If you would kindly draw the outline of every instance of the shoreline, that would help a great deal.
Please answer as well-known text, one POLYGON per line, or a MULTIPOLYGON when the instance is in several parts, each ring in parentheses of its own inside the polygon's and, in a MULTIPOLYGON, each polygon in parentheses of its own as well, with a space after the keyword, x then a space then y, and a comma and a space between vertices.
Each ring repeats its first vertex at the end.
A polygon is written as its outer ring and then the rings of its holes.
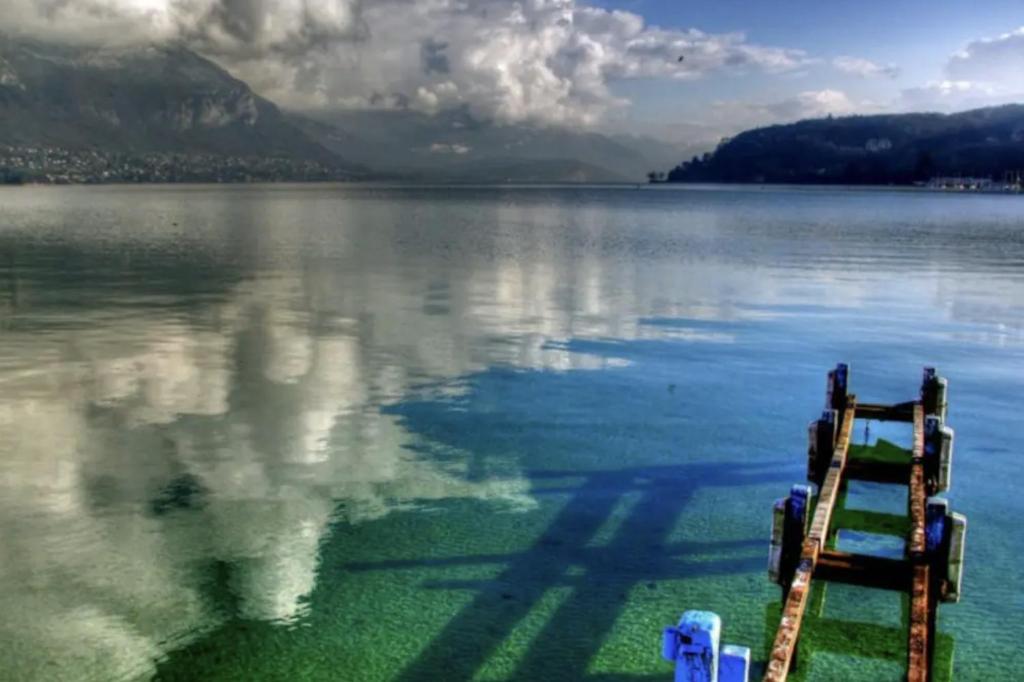
POLYGON ((1024 192, 1009 191, 958 190, 907 185, 873 185, 758 183, 728 183, 698 182, 689 183, 516 181, 504 182, 468 182, 448 181, 426 182, 390 179, 362 179, 354 180, 271 180, 227 182, 133 182, 61 183, 30 182, 0 184, 0 189, 102 188, 199 189, 221 188, 225 189, 260 188, 321 188, 333 186, 349 188, 410 189, 599 189, 660 192, 679 191, 822 192, 884 192, 895 193, 962 196, 1018 196, 1024 192))

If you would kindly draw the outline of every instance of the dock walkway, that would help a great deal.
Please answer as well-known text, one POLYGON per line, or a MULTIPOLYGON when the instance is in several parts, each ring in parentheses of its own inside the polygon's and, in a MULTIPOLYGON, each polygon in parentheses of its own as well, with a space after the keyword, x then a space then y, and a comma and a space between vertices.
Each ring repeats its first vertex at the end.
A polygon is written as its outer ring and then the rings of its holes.
MULTIPOLYGON (((807 469, 809 484, 793 485, 789 497, 775 502, 768 576, 783 589, 782 615, 765 665, 764 682, 783 682, 797 665, 799 642, 813 587, 823 599, 825 583, 834 582, 905 593, 909 601, 909 625, 906 632, 907 682, 932 682, 937 637, 936 612, 939 602, 958 602, 961 589, 966 518, 949 510, 948 500, 935 496, 949 489, 954 431, 945 425, 947 381, 926 367, 920 394, 915 400, 892 405, 861 403, 848 391, 849 367, 842 363, 829 373, 824 414, 810 425, 807 469), (906 486, 908 505, 906 517, 870 512, 851 514, 841 504, 850 480, 906 486), (840 551, 836 548, 839 528, 865 531, 897 529, 905 534, 906 550, 901 559, 840 551), (880 443, 880 447, 850 447, 856 420, 900 422, 912 425, 912 446, 907 450, 880 443), (852 528, 858 516, 863 527, 852 528)), ((663 655, 677 663, 676 680, 707 682, 745 682, 749 676, 749 650, 738 647, 719 647, 721 624, 713 614, 693 610, 684 615, 678 626, 664 630, 663 655), (701 623, 713 623, 716 637, 706 650, 694 645, 701 623)))

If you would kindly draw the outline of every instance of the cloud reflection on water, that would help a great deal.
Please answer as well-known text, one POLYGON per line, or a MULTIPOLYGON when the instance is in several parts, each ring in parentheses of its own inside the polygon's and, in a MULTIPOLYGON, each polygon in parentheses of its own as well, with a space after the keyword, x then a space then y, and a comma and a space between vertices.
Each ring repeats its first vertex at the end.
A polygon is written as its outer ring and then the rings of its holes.
POLYGON ((602 306, 601 274, 594 260, 582 263, 582 310, 560 311, 561 279, 574 273, 552 263, 510 261, 439 287, 421 299, 416 278, 373 289, 379 273, 278 270, 246 276, 210 301, 197 303, 182 295, 184 312, 150 307, 148 295, 121 292, 121 313, 89 303, 89 287, 74 292, 75 304, 31 303, 34 293, 65 287, 43 268, 24 278, 15 318, 26 330, 10 329, 0 339, 5 365, 0 402, 0 525, 6 557, 0 566, 0 599, 6 612, 0 649, 6 667, 25 679, 146 678, 162 653, 216 627, 227 615, 206 597, 209 566, 227 564, 240 617, 289 623, 300 617, 316 581, 318 546, 333 521, 357 523, 444 499, 463 497, 492 501, 498 510, 526 510, 536 505, 514 461, 475 462, 471 477, 466 453, 443 451, 412 433, 380 408, 420 391, 459 391, 448 381, 496 362, 529 369, 597 369, 616 364, 615 359, 572 352, 551 342, 577 333, 635 335, 638 328, 602 306), (356 312, 338 305, 353 289, 356 312))
MULTIPOLYGON (((850 277, 849 264, 865 257, 867 246, 838 237, 804 241, 767 232, 740 233, 747 216, 688 206, 680 229, 679 206, 607 205, 527 199, 449 202, 367 194, 352 202, 332 194, 170 192, 72 194, 63 209, 30 189, 9 211, 0 269, 10 285, 0 301, 6 319, 0 341, 0 599, 7 617, 0 622, 0 660, 26 680, 148 677, 157 658, 234 616, 285 623, 300 620, 317 577, 318 550, 333 522, 359 523, 459 496, 489 501, 499 511, 529 510, 535 503, 519 463, 505 458, 481 462, 407 430, 387 407, 416 396, 449 397, 463 390, 459 378, 495 365, 555 371, 604 369, 628 361, 574 347, 573 339, 661 339, 727 344, 741 331, 720 322, 789 315, 781 305, 822 305, 829 315, 889 302, 950 300, 945 315, 971 317, 993 275, 965 274, 952 283, 929 271, 902 276, 898 292, 878 290, 888 271, 850 277), (209 581, 212 565, 226 566, 238 614, 211 601, 209 581), (794 276, 791 250, 817 264, 794 276), (652 319, 717 321, 655 324, 652 319)), ((1019 342, 1020 317, 994 302, 1006 333, 1019 342)), ((1002 288, 1020 294, 1021 279, 1007 278, 1002 288)))

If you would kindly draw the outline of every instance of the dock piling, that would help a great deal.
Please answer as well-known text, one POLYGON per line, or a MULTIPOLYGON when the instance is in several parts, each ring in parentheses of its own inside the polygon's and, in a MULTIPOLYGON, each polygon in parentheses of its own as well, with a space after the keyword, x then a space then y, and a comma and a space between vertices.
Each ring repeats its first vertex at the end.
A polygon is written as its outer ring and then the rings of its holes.
POLYGON ((944 424, 941 418, 935 415, 930 415, 925 418, 925 444, 926 476, 930 489, 940 493, 948 490, 951 482, 954 433, 952 428, 944 424))
POLYGON ((920 399, 927 415, 935 415, 945 422, 947 410, 947 404, 948 382, 946 378, 940 377, 935 367, 925 367, 923 373, 923 379, 920 394, 920 399))
MULTIPOLYGON (((810 423, 808 435, 808 467, 807 480, 820 487, 827 473, 828 466, 833 457, 837 434, 839 412, 835 409, 825 409, 820 418, 810 423)), ((842 400, 846 401, 845 395, 842 400)))

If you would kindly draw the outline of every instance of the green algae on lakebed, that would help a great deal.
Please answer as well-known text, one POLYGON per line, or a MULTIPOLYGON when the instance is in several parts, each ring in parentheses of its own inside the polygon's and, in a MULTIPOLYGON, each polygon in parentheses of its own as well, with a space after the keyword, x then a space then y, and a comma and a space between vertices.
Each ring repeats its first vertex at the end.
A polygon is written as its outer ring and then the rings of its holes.
POLYGON ((873 464, 898 464, 909 465, 911 460, 911 451, 905 447, 901 447, 887 440, 879 438, 873 445, 861 444, 851 444, 849 448, 848 460, 873 464))
MULTIPOLYGON (((678 616, 679 605, 713 605, 726 620, 729 640, 747 642, 762 661, 778 619, 777 589, 765 578, 764 540, 736 533, 760 525, 759 511, 736 495, 747 486, 783 488, 787 479, 771 472, 772 462, 750 465, 734 461, 675 463, 673 454, 644 450, 648 465, 615 469, 615 447, 593 446, 587 456, 571 447, 588 427, 583 424, 541 433, 518 430, 516 410, 534 410, 530 394, 549 396, 551 409, 580 377, 489 372, 471 379, 469 394, 453 401, 417 403, 393 407, 409 426, 423 425, 434 439, 456 449, 494 448, 494 437, 506 447, 523 447, 536 508, 495 513, 485 501, 434 502, 428 513, 393 514, 364 524, 337 523, 321 548, 321 577, 302 623, 286 630, 244 621, 230 622, 218 633, 172 655, 160 668, 159 679, 279 679, 292 674, 301 679, 329 679, 335 675, 361 680, 653 679, 666 667, 656 658, 652 635, 678 616), (691 507, 711 509, 729 505, 722 514, 686 513, 691 507), (493 404, 508 404, 511 414, 490 411, 493 404)), ((831 585, 827 601, 819 587, 801 651, 803 663, 794 680, 899 678, 905 658, 906 603, 898 596, 831 585)), ((845 492, 836 513, 836 527, 880 534, 905 535, 905 516, 861 508, 877 491, 859 489, 852 507, 845 492)), ((604 425, 613 431, 628 429, 639 446, 651 445, 664 434, 630 425, 627 414, 604 425)), ((588 377, 595 401, 621 385, 622 377, 605 384, 588 377)), ((952 665, 952 638, 943 632, 940 642, 941 665, 952 665)), ((893 450, 897 447, 881 441, 858 451, 893 450)))

